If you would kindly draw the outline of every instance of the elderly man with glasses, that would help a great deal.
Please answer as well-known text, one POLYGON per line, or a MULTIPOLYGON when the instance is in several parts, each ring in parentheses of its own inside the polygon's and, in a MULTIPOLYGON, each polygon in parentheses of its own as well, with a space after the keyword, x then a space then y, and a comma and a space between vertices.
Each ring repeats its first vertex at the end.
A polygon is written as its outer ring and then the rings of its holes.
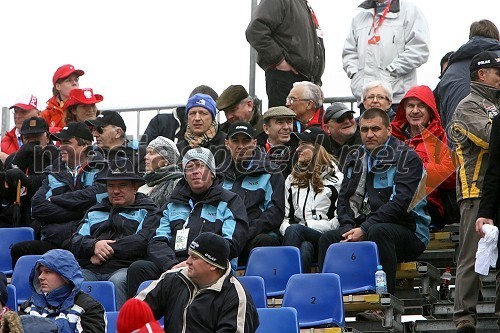
POLYGON ((313 126, 318 127, 325 131, 328 129, 324 121, 324 113, 323 102, 324 96, 320 86, 308 81, 302 81, 300 82, 295 82, 286 99, 286 107, 294 111, 296 115, 296 120, 294 128, 294 132, 302 132, 306 129, 313 126))

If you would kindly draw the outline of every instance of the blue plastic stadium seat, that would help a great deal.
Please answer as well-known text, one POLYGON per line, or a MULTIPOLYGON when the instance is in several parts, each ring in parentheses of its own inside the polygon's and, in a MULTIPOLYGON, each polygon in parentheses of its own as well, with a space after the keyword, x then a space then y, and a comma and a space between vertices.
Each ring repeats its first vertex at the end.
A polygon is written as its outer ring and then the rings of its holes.
POLYGON ((117 311, 106 311, 107 323, 107 332, 110 333, 116 333, 117 329, 117 319, 119 312, 117 311))
POLYGON ((32 290, 29 283, 29 277, 30 273, 36 262, 40 259, 41 255, 25 255, 20 258, 17 262, 12 274, 11 284, 16 287, 17 303, 21 304, 30 298, 32 294, 32 290))
POLYGON ((34 240, 35 234, 33 229, 29 227, 19 227, 15 228, 0 228, 0 271, 1 271, 10 276, 13 272, 11 253, 11 249, 13 244, 24 241, 34 240))
POLYGON ((289 280, 285 292, 282 305, 285 307, 292 307, 296 309, 298 314, 299 327, 304 328, 317 327, 326 325, 343 327, 345 323, 345 319, 342 290, 339 275, 332 273, 317 273, 313 274, 299 274, 293 275, 289 280))
POLYGON ((298 324, 297 310, 293 308, 289 307, 283 307, 279 308, 257 308, 259 319, 260 324, 255 333, 299 333, 300 331, 298 324))
POLYGON ((6 304, 9 309, 13 311, 17 311, 18 307, 17 299, 16 288, 14 285, 10 284, 8 286, 7 284, 8 296, 8 300, 7 304, 6 304))
POLYGON ((302 273, 301 266, 300 252, 298 248, 291 246, 272 246, 270 247, 259 247, 252 249, 249 256, 245 272, 245 276, 259 276, 263 278, 265 283, 267 297, 274 297, 284 295, 286 285, 291 275, 302 273))
POLYGON ((115 287, 113 283, 109 281, 84 281, 81 286, 81 290, 87 293, 102 304, 106 312, 107 311, 116 311, 116 296, 115 287))
POLYGON ((264 279, 259 276, 239 276, 238 279, 248 292, 251 296, 254 304, 257 308, 267 308, 267 299, 264 279))
POLYGON ((147 281, 143 281, 140 285, 137 290, 137 294, 138 294, 143 290, 150 285, 152 281, 155 281, 153 280, 145 280, 147 281))
POLYGON ((344 295, 366 292, 375 292, 375 274, 379 260, 378 249, 376 243, 369 241, 364 241, 360 242, 351 242, 335 243, 329 246, 326 255, 323 267, 323 273, 337 273, 340 277, 342 289, 344 295))

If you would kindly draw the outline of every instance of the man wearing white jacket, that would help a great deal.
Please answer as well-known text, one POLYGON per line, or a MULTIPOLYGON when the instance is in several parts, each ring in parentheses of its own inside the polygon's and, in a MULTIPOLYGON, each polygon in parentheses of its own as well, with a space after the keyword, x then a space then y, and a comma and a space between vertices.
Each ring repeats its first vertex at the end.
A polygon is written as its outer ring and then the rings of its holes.
POLYGON ((344 45, 342 56, 344 69, 351 81, 351 89, 353 94, 357 99, 358 105, 362 104, 362 88, 366 83, 377 80, 384 81, 392 85, 393 95, 393 103, 398 104, 408 89, 417 84, 416 69, 426 62, 429 56, 429 30, 427 22, 421 11, 413 4, 405 1, 395 0, 366 0, 359 5, 360 13, 353 18, 349 32, 344 45))

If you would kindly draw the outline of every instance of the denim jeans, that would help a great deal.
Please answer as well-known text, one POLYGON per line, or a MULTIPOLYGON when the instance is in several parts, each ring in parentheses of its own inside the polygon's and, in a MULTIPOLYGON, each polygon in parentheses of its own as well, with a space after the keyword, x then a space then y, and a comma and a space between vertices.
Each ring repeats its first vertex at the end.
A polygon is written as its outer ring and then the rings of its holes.
POLYGON ((322 233, 318 231, 301 224, 292 224, 286 229, 283 241, 283 245, 292 246, 298 247, 300 250, 302 266, 302 273, 310 273, 313 260, 317 257, 318 249, 318 243, 322 233))
POLYGON ((85 281, 110 281, 115 285, 117 310, 119 310, 124 303, 127 299, 127 268, 121 268, 112 273, 95 273, 87 269, 82 269, 82 273, 85 281))
MULTIPOLYGON (((387 285, 389 293, 394 294, 395 286, 395 281, 397 262, 403 260, 414 260, 418 258, 425 249, 425 245, 418 238, 413 231, 402 225, 391 223, 381 223, 373 225, 369 228, 364 240, 372 241, 376 243, 379 251, 380 264, 382 265, 387 277, 387 285)), ((340 242, 342 238, 341 230, 337 229, 323 233, 319 241, 318 260, 320 270, 322 270, 324 260, 328 248, 331 244, 340 242)))

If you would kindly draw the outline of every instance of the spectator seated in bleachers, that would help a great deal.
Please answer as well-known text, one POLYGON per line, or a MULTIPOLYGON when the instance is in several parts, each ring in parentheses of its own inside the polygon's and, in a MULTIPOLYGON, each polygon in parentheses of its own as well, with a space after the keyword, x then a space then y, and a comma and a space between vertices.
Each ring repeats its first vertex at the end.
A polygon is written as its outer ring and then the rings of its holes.
POLYGON ((279 233, 279 227, 284 215, 284 179, 278 166, 269 160, 267 156, 257 146, 253 128, 250 123, 238 121, 231 124, 228 129, 228 134, 225 141, 230 154, 222 164, 217 167, 224 179, 223 188, 237 194, 243 200, 248 217, 249 227, 248 240, 239 258, 240 263, 246 262, 248 255, 253 248, 261 246, 280 246, 279 233))
POLYGON ((337 211, 340 229, 324 232, 319 241, 319 254, 318 258, 321 272, 326 252, 330 244, 345 241, 354 242, 368 240, 375 242, 378 247, 381 264, 387 275, 388 292, 393 294, 395 289, 396 268, 398 260, 415 260, 424 251, 429 240, 429 217, 425 211, 425 192, 419 196, 419 189, 423 188, 424 171, 422 162, 416 152, 397 139, 391 136, 391 127, 387 113, 383 109, 373 108, 365 111, 360 118, 360 129, 363 145, 347 157, 344 172, 344 177, 337 202, 337 211))
POLYGON ((54 161, 58 157, 59 153, 57 147, 50 142, 49 135, 49 128, 45 120, 39 117, 32 117, 24 121, 20 132, 23 143, 22 147, 16 152, 7 157, 5 165, 5 178, 0 180, 0 186, 4 187, 3 194, 2 213, 0 217, 0 227, 25 226, 32 226, 38 237, 40 229, 38 224, 33 222, 31 215, 31 199, 46 177, 42 171, 54 161), (19 195, 20 199, 20 215, 14 213, 15 207, 14 203, 19 195), (18 185, 20 181, 21 186, 20 191, 18 185), (14 219, 15 215, 21 219, 14 219))
POLYGON ((127 159, 118 159, 109 162, 109 167, 106 173, 98 177, 96 181, 105 182, 108 196, 88 210, 71 240, 70 248, 81 266, 83 275, 86 281, 112 281, 116 286, 117 307, 120 308, 126 300, 126 284, 127 268, 135 261, 145 257, 149 239, 153 236, 160 220, 160 212, 151 199, 142 193, 137 193, 138 188, 144 183, 143 179, 134 172, 132 162, 127 159))
POLYGON ((145 157, 145 168, 146 172, 144 176, 145 184, 139 188, 138 192, 146 194, 151 198, 158 208, 163 208, 179 179, 183 177, 183 174, 176 163, 179 159, 179 152, 174 142, 169 139, 162 136, 158 136, 148 144, 145 157))
POLYGON ((310 127, 319 127, 326 132, 327 127, 324 121, 324 116, 325 112, 323 106, 323 102, 324 96, 320 86, 308 81, 294 82, 293 87, 290 91, 286 99, 286 106, 294 111, 296 115, 296 119, 294 129, 294 131, 301 132, 310 127))
MULTIPOLYGON (((392 135, 414 149, 420 157, 426 171, 426 183, 427 207, 431 220, 431 229, 441 230, 446 223, 445 215, 453 212, 446 212, 441 195, 445 196, 445 191, 451 191, 457 201, 455 189, 456 185, 455 168, 447 140, 447 136, 437 109, 433 93, 429 86, 413 86, 405 95, 401 101, 392 124, 392 135)), ((457 211, 458 206, 454 206, 457 211)))
POLYGON ((7 156, 17 151, 22 145, 22 141, 20 131, 24 120, 34 117, 38 117, 40 114, 38 107, 37 97, 31 94, 23 95, 16 99, 15 103, 8 108, 12 111, 15 125, 13 129, 5 133, 1 140, 0 158, 4 163, 7 156))
POLYGON ((105 312, 103 306, 93 298, 80 289, 83 278, 81 270, 72 253, 66 250, 57 249, 48 251, 37 261, 31 272, 29 282, 33 292, 31 298, 21 305, 21 312, 34 316, 45 317, 57 323, 59 333, 99 332, 105 332, 105 312))
POLYGON ((94 119, 89 119, 84 122, 91 127, 92 134, 95 138, 95 145, 94 150, 98 151, 108 160, 114 160, 117 158, 126 158, 132 161, 136 173, 143 173, 145 169, 144 164, 145 147, 139 144, 138 140, 128 140, 126 136, 126 126, 125 122, 119 113, 115 111, 104 111, 94 119))
MULTIPOLYGON (((185 130, 186 132, 187 123, 186 107, 183 106, 175 108, 171 109, 169 113, 160 113, 154 116, 150 121, 144 133, 141 138, 141 143, 148 144, 157 137, 160 136, 166 137, 176 143, 184 138, 185 130)), ((205 85, 201 85, 193 89, 189 96, 189 98, 198 93, 205 94, 211 96, 214 101, 217 101, 219 95, 210 87, 205 85)))
POLYGON ((318 242, 322 233, 338 228, 339 223, 335 215, 337 198, 343 178, 343 174, 339 169, 334 158, 326 150, 322 145, 323 140, 328 140, 327 134, 315 126, 300 133, 291 133, 292 140, 299 141, 297 150, 298 160, 294 166, 291 174, 287 178, 285 184, 285 217, 280 226, 280 231, 283 236, 283 245, 294 246, 300 248, 302 267, 302 273, 311 272, 311 266, 318 254, 318 242))
POLYGON ((377 81, 379 80, 369 82, 363 86, 362 91, 362 104, 360 105, 361 113, 370 108, 379 108, 386 111, 391 121, 395 118, 395 111, 392 107, 393 99, 393 92, 392 88, 390 84, 384 81, 377 81))
POLYGON ((240 332, 251 333, 255 332, 259 324, 258 314, 250 295, 232 273, 231 266, 228 259, 231 258, 231 250, 228 240, 211 232, 205 232, 200 234, 190 242, 188 256, 184 267, 166 272, 157 281, 153 281, 147 288, 140 292, 136 298, 145 301, 151 308, 156 319, 164 316, 165 328, 166 332, 180 332, 184 330, 188 332, 240 332))
POLYGON ((193 148, 187 152, 182 161, 184 176, 178 183, 171 195, 170 200, 164 209, 156 234, 150 241, 148 245, 148 260, 141 260, 132 264, 128 270, 127 281, 130 297, 134 297, 142 281, 158 279, 163 272, 174 268, 185 267, 188 254, 188 245, 200 233, 210 232, 218 234, 225 238, 230 245, 229 259, 237 258, 246 244, 248 235, 248 224, 247 215, 243 201, 238 195, 223 188, 221 178, 216 176, 215 162, 212 154, 207 148, 193 148))
POLYGON ((60 132, 50 135, 52 139, 60 142, 60 157, 51 165, 46 168, 44 172, 47 176, 43 181, 41 187, 37 190, 32 199, 32 216, 41 226, 42 240, 36 240, 17 243, 12 247, 11 254, 13 261, 13 268, 19 257, 24 255, 37 254, 42 254, 49 250, 59 248, 68 249, 70 239, 84 215, 85 211, 106 196, 106 189, 104 184, 94 182, 100 169, 90 167, 89 162, 93 137, 88 127, 83 123, 74 122, 69 124, 60 132))
POLYGON ((65 120, 66 126, 73 122, 84 122, 90 119, 95 119, 99 112, 97 108, 96 104, 100 102, 104 99, 102 95, 98 94, 94 94, 93 89, 89 88, 82 89, 75 89, 71 90, 69 94, 69 98, 64 104, 63 108, 65 115, 65 120))
POLYGON ((256 104, 254 104, 254 100, 242 85, 231 85, 223 91, 217 101, 217 107, 220 111, 224 111, 227 121, 221 125, 221 130, 227 133, 230 125, 238 121, 250 123, 255 130, 255 136, 258 136, 263 130, 263 118, 258 109, 256 104))
POLYGON ((53 86, 52 91, 53 95, 47 102, 47 108, 41 113, 41 117, 43 117, 50 127, 52 133, 60 131, 66 124, 63 110, 64 104, 69 98, 70 91, 79 87, 79 77, 84 75, 84 71, 76 68, 70 64, 66 64, 59 67, 54 74, 52 80, 53 86))
POLYGON ((227 154, 224 142, 226 135, 221 129, 216 117, 217 110, 215 101, 209 95, 203 94, 196 94, 189 98, 186 106, 187 122, 187 128, 183 138, 176 144, 182 158, 191 148, 201 147, 209 149, 215 158, 216 165, 221 164, 227 154))
POLYGON ((296 116, 292 110, 284 106, 279 106, 268 109, 263 116, 263 133, 256 135, 257 145, 268 154, 270 160, 279 166, 285 179, 290 174, 292 166, 292 159, 296 147, 295 142, 290 140, 290 134, 293 132, 294 120, 296 116))

